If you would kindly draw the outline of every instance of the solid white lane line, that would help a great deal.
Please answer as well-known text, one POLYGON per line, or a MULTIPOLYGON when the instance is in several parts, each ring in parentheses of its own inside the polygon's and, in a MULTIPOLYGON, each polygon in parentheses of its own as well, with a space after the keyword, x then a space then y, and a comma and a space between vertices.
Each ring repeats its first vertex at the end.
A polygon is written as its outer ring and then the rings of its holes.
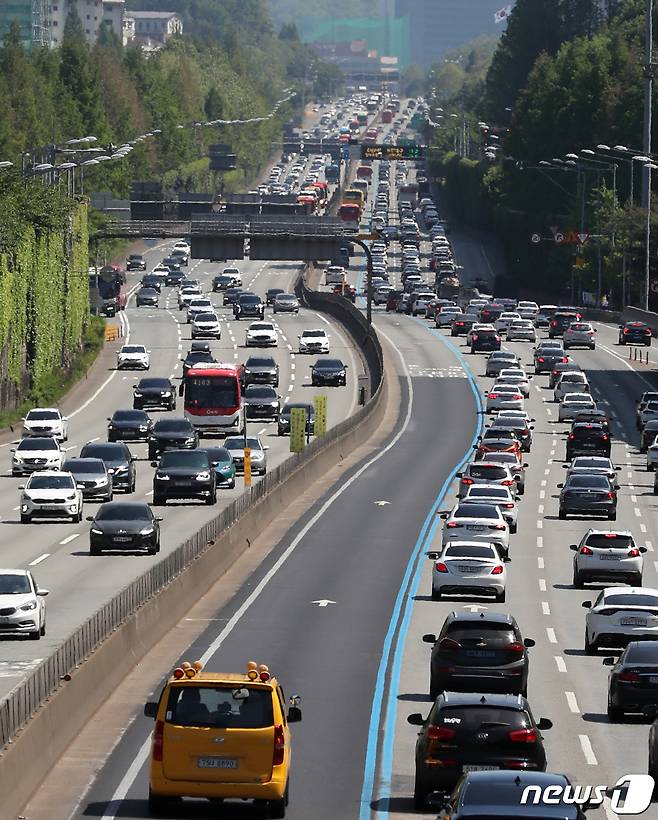
POLYGON ((58 543, 61 545, 65 545, 76 539, 76 538, 80 536, 80 533, 73 533, 58 543))
POLYGON ((559 672, 564 674, 568 673, 564 659, 560 656, 555 656, 554 658, 559 672))
POLYGON ((539 588, 541 592, 545 592, 547 588, 546 581, 544 578, 539 578, 538 581, 539 588))
POLYGON ((29 563, 28 566, 35 566, 37 565, 46 559, 50 556, 50 553, 45 553, 40 556, 29 563))
POLYGON ((570 691, 566 691, 565 694, 569 707, 570 711, 575 714, 579 714, 580 712, 575 693, 570 691))
POLYGON ((598 762, 593 750, 590 739, 587 735, 579 735, 580 744, 586 761, 588 765, 597 766, 598 762))
POLYGON ((548 617, 551 613, 550 606, 548 602, 544 601, 541 602, 543 616, 544 615, 548 617))
POLYGON ((554 628, 548 627, 546 629, 548 639, 550 643, 557 644, 557 639, 554 628))

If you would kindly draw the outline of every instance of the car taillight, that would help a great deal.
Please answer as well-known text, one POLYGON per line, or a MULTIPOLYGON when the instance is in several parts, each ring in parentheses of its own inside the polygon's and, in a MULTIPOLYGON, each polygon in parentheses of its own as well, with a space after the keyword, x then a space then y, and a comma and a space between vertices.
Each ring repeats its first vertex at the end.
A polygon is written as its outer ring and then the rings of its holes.
POLYGON ((444 562, 436 562, 435 567, 436 571, 442 573, 447 573, 448 569, 444 562))
POLYGON ((469 485, 474 483, 474 480, 470 478, 466 477, 468 478, 463 478, 462 480, 464 484, 469 485))
POLYGON ((643 331, 645 335, 649 336, 653 335, 652 334, 651 330, 647 328, 643 331))
POLYGON ((563 363, 568 363, 569 360, 568 357, 563 357, 561 361, 563 363))
POLYGON ((501 337, 498 335, 496 335, 495 338, 496 341, 499 342, 501 341, 501 337))
POLYGON ((488 398, 492 399, 496 399, 500 396, 499 395, 494 393, 490 393, 488 396, 488 398))
POLYGON ((490 525, 489 526, 490 529, 501 530, 505 530, 506 526, 506 525, 498 523, 500 524, 490 525))
POLYGON ((154 761, 162 762, 163 758, 163 745, 164 723, 163 721, 157 721, 154 728, 152 746, 152 757, 154 761))
POLYGON ((472 340, 475 341, 479 338, 478 334, 473 334, 472 336, 472 340))
POLYGON ((628 553, 628 557, 639 557, 640 553, 639 549, 637 548, 631 548, 628 553))
POLYGON ((640 683, 640 676, 635 672, 629 671, 625 671, 620 673, 617 677, 618 681, 629 683, 640 683))
POLYGON ((455 736, 455 730, 434 726, 429 726, 427 732, 428 739, 433 740, 445 741, 453 739, 455 736))
POLYGON ((458 527, 458 524, 455 522, 447 522, 446 527, 449 528, 454 528, 458 527))
POLYGON ((506 509, 513 509, 515 505, 512 503, 508 503, 504 505, 506 509))
POLYGON ((490 574, 495 575, 499 575, 503 573, 503 566, 501 565, 496 565, 492 570, 490 574))
POLYGON ((557 321, 553 320, 552 322, 551 320, 551 327, 556 327, 557 325, 557 321))
POLYGON ((607 494, 607 498, 610 500, 612 500, 615 498, 615 494, 612 492, 608 492, 607 494))
POLYGON ((543 357, 539 357, 537 360, 538 362, 543 363, 545 362, 545 359, 543 357))
POLYGON ((513 486, 515 483, 515 481, 513 480, 505 480, 501 482, 502 486, 513 486))
POLYGON ((624 334, 628 334, 630 332, 628 328, 625 328, 623 331, 624 334))
POLYGON ((280 765, 284 763, 285 741, 285 737, 283 727, 281 724, 275 726, 274 731, 274 744, 273 765, 280 765))
POLYGON ((524 729, 514 730, 508 733, 509 740, 513 742, 524 743, 535 743, 538 739, 538 733, 536 729, 532 728, 526 728, 524 729))
POLYGON ((449 638, 443 638, 439 644, 439 649, 444 650, 455 650, 460 648, 459 642, 449 638))
POLYGON ((608 440, 608 436, 607 434, 603 434, 601 438, 602 438, 603 441, 607 441, 608 440))
POLYGON ((593 555, 593 551, 588 547, 584 546, 579 550, 580 554, 587 555, 593 555))
POLYGON ((513 643, 508 647, 508 651, 515 653, 523 653, 524 649, 524 645, 522 643, 516 642, 514 643, 513 643))
POLYGON ((575 435, 574 434, 570 434, 568 438, 570 439, 568 440, 573 440, 575 439, 575 435))

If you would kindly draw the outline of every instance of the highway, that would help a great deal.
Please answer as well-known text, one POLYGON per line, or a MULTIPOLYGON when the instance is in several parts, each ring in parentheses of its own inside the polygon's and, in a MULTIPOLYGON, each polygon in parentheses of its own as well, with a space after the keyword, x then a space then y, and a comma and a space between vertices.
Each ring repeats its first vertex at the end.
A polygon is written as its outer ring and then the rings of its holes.
MULTIPOLYGON (((600 656, 586 656, 583 647, 585 611, 580 604, 595 597, 598 583, 580 591, 572 587, 572 545, 588 527, 627 529, 645 546, 644 586, 658 588, 658 525, 652 475, 638 451, 634 404, 642 392, 658 384, 651 371, 628 362, 626 349, 616 345, 617 328, 597 323, 597 349, 572 353, 587 374, 595 396, 612 418, 612 462, 621 468, 618 514, 615 524, 585 518, 557 519, 557 484, 563 480, 566 424, 559 424, 547 376, 534 376, 526 407, 535 422, 517 534, 511 537, 506 604, 464 598, 433 603, 430 594, 430 562, 425 556, 440 535, 438 512, 455 504, 455 475, 471 457, 473 444, 487 420, 482 411, 482 397, 493 381, 483 376, 485 355, 470 355, 462 341, 434 328, 433 323, 375 308, 374 320, 399 379, 401 398, 398 425, 387 442, 365 462, 350 471, 297 522, 229 601, 217 607, 207 628, 182 657, 202 658, 208 669, 239 671, 249 659, 268 664, 288 694, 301 694, 304 720, 295 726, 290 805, 286 816, 298 820, 368 820, 372 817, 412 817, 415 728, 406 723, 408 713, 428 710, 429 646, 420 641, 425 632, 438 632, 448 612, 477 604, 515 615, 524 635, 537 641, 531 652, 528 698, 536 718, 549 717, 555 726, 544 734, 549 770, 564 772, 577 784, 614 783, 621 774, 646 772, 648 722, 638 718, 611 725, 606 715, 607 671, 600 656)), ((137 714, 122 728, 116 745, 86 792, 76 795, 75 818, 147 818, 147 762, 152 721, 137 714)), ((468 253, 470 276, 490 277, 485 248, 455 229, 451 238, 459 261, 468 253)), ((176 817, 259 817, 252 805, 239 803, 222 809, 203 803, 183 804, 176 817)), ((528 372, 532 373, 532 344, 514 343, 503 346, 519 353, 528 372)), ((608 807, 587 813, 594 820, 616 817, 608 807)), ((352 282, 363 283, 363 267, 358 262, 351 271, 352 282)), ((171 320, 164 311, 158 314, 163 333, 171 320)), ((400 274, 395 258, 391 265, 391 285, 400 274)), ((281 327, 289 338, 292 332, 282 320, 281 327)), ((170 669, 181 659, 171 656, 170 669)))
MULTIPOLYGON (((110 553, 91 558, 88 552, 88 522, 76 524, 38 519, 26 526, 19 522, 19 487, 26 479, 11 477, 11 446, 7 440, 0 449, 3 470, 0 475, 0 548, 4 567, 31 567, 40 586, 50 590, 47 600, 47 635, 37 643, 23 638, 5 639, 0 667, 0 697, 7 692, 106 601, 160 558, 143 555, 110 553)), ((329 427, 351 414, 357 406, 357 379, 364 372, 362 361, 341 329, 322 316, 302 308, 298 315, 278 313, 275 318, 268 307, 266 319, 274 318, 279 337, 277 348, 268 348, 280 366, 279 393, 284 401, 312 401, 315 395, 323 394, 328 396, 328 423, 329 427), (347 388, 311 388, 308 366, 317 357, 298 354, 297 336, 304 328, 319 328, 329 331, 333 354, 349 363, 347 388)), ((185 320, 185 311, 178 311, 177 290, 165 287, 160 299, 160 309, 136 308, 132 299, 117 323, 124 322, 127 334, 122 341, 143 344, 151 351, 150 371, 110 371, 102 388, 69 413, 69 440, 64 445, 68 457, 77 455, 86 442, 106 439, 108 418, 116 408, 132 408, 132 387, 144 375, 178 378, 182 371, 179 359, 191 348, 190 329, 185 320)), ((163 515, 161 556, 165 556, 243 491, 243 477, 238 476, 235 490, 219 489, 217 505, 211 508, 192 501, 170 502, 157 513, 163 515)), ((222 293, 210 294, 222 322, 221 341, 211 341, 211 349, 219 361, 242 362, 260 349, 243 347, 248 321, 234 321, 231 309, 221 307, 222 293)), ((246 261, 239 263, 245 288, 264 296, 267 287, 280 287, 291 291, 300 266, 293 263, 266 263, 246 261)), ((270 470, 287 457, 290 438, 277 436, 276 423, 249 421, 249 434, 259 436, 270 448, 267 457, 270 470)), ((132 495, 116 494, 115 498, 150 500, 153 474, 145 443, 129 443, 130 450, 138 460, 136 493, 132 495)), ((203 291, 211 291, 212 277, 226 265, 191 260, 185 272, 201 280, 203 291)), ((156 243, 146 253, 149 270, 163 259, 172 243, 156 243)), ((143 273, 128 274, 128 292, 133 293, 143 273)), ((92 515, 99 505, 89 502, 84 505, 84 515, 92 515)), ((166 414, 157 410, 149 414, 154 420, 166 414)), ((200 444, 221 442, 221 439, 202 439, 200 444)), ((181 399, 174 415, 183 416, 181 399)))

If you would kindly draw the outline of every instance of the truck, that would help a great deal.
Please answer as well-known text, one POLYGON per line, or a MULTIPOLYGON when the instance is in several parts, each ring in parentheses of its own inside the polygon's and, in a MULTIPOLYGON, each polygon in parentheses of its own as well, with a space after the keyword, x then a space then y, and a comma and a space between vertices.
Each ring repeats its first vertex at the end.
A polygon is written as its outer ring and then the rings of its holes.
POLYGON ((460 292, 460 285, 459 278, 455 275, 450 276, 445 276, 441 278, 437 277, 436 289, 438 297, 442 299, 446 299, 457 300, 460 292))
POLYGON ((125 273, 116 266, 103 266, 99 272, 94 268, 90 268, 88 273, 89 287, 90 309, 93 314, 110 317, 115 316, 118 311, 126 309, 126 297, 122 287, 126 282, 125 273))

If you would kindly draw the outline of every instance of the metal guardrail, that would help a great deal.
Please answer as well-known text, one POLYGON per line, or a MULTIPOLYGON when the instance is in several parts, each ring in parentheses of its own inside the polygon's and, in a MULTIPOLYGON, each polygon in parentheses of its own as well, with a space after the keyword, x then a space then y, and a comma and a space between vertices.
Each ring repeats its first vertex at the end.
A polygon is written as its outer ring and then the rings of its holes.
MULTIPOLYGON (((63 678, 78 666, 124 621, 180 574, 195 560, 252 505, 291 475, 316 453, 358 424, 374 410, 382 389, 383 363, 379 341, 372 331, 365 341, 370 352, 365 354, 367 361, 372 360, 371 384, 376 384, 371 399, 352 416, 329 429, 323 437, 312 441, 302 453, 291 456, 269 472, 258 482, 194 534, 169 555, 123 589, 85 622, 25 679, 0 700, 0 747, 4 747, 27 722, 39 707, 61 684, 63 678)), ((330 312, 346 310, 342 317, 349 331, 354 326, 354 317, 346 318, 354 307, 341 297, 332 297, 339 301, 330 312)))

